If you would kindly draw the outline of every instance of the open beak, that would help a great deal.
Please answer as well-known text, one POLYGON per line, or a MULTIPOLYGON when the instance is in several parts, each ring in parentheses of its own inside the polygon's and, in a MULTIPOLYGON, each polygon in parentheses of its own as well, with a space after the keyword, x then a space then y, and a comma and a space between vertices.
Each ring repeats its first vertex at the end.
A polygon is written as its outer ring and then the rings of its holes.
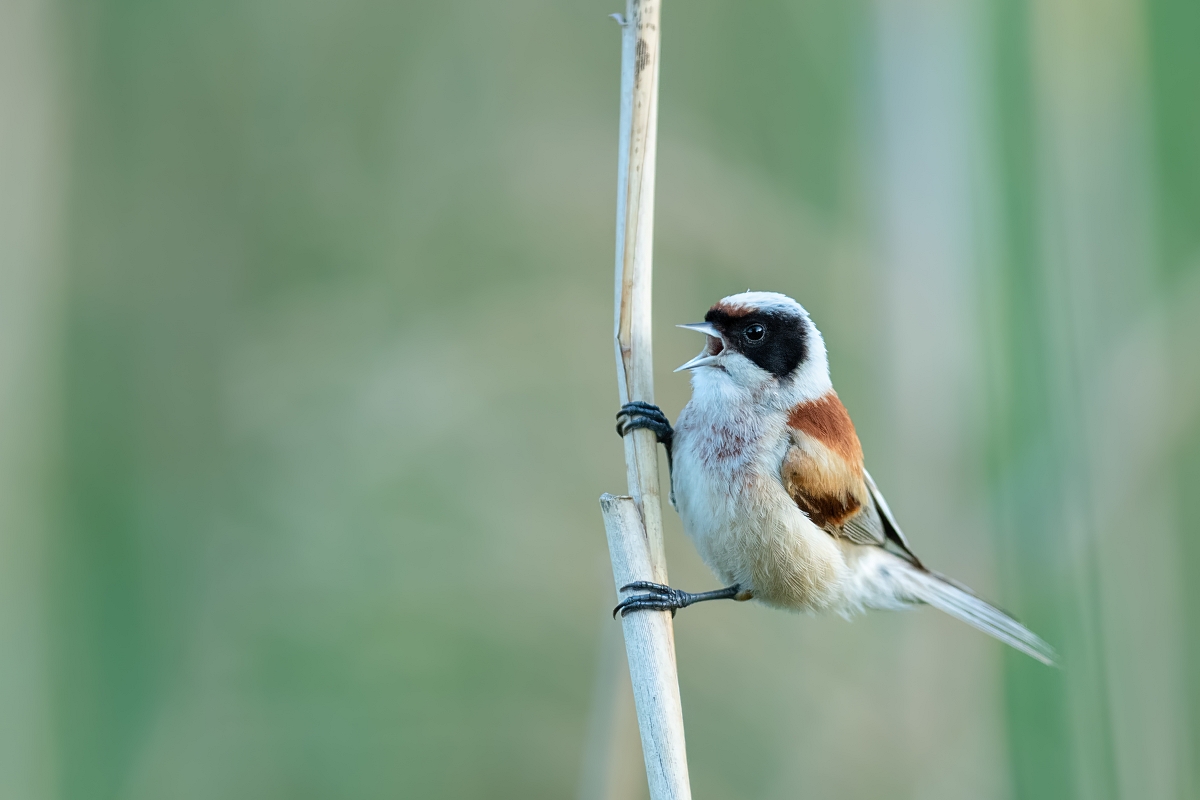
POLYGON ((676 372, 691 370, 701 367, 714 365, 718 363, 720 353, 724 350, 724 342, 719 332, 710 323, 703 322, 679 325, 676 327, 697 331, 705 334, 709 337, 704 351, 696 357, 674 370, 676 372))

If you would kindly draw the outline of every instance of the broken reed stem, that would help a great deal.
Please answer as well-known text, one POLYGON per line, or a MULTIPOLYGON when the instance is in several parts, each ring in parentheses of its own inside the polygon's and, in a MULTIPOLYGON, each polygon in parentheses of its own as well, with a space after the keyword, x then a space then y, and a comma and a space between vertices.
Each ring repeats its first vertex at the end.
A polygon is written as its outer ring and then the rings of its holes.
MULTIPOLYGON (((670 612, 640 611, 621 618, 651 800, 690 800, 690 789, 670 612)), ((603 494, 601 501, 616 586, 620 587, 632 581, 642 579, 651 572, 650 551, 644 536, 644 529, 634 498, 603 494)))
MULTIPOLYGON (((660 0, 627 0, 623 24, 617 217, 615 342, 620 403, 636 400, 654 403, 651 337, 651 287, 660 28, 660 0)), ((622 620, 651 800, 691 800, 675 658, 672 619, 668 612, 639 611, 622 620)), ((638 579, 667 583, 659 485, 657 438, 653 432, 639 428, 624 436, 629 498, 604 495, 601 500, 618 594, 621 586, 638 579)))

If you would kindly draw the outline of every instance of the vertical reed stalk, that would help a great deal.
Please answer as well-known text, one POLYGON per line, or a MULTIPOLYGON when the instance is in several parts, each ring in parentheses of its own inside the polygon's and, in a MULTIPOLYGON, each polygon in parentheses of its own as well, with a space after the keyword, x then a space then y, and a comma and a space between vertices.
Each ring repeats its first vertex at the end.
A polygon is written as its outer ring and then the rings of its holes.
MULTIPOLYGON (((627 0, 623 24, 617 213, 615 342, 620 401, 654 401, 651 341, 651 284, 661 0, 627 0)), ((670 613, 641 611, 623 618, 622 623, 651 796, 652 800, 689 800, 690 794, 681 707, 675 660, 672 620, 670 613)), ((602 496, 601 500, 616 585, 620 587, 636 579, 667 583, 660 500, 657 443, 654 432, 638 428, 624 437, 629 497, 602 496)))

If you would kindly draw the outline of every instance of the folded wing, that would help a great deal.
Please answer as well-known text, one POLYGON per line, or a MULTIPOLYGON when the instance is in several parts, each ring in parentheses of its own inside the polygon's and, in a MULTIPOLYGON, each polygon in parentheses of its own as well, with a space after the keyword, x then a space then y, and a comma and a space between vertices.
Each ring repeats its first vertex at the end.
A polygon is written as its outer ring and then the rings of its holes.
POLYGON ((819 400, 796 405, 788 416, 791 440, 781 468, 781 479, 790 496, 814 523, 832 535, 864 545, 887 547, 920 568, 920 562, 910 548, 889 507, 864 467, 861 446, 849 415, 835 393, 831 391, 819 400))

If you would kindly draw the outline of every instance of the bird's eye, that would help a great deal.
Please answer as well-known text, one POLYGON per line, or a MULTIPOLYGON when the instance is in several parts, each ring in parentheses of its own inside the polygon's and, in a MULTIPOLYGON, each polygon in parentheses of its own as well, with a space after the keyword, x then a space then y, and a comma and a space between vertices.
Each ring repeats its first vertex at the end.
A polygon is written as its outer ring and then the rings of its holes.
POLYGON ((744 330, 743 335, 746 340, 753 344, 759 343, 765 338, 766 330, 763 325, 755 323, 749 326, 744 330))

